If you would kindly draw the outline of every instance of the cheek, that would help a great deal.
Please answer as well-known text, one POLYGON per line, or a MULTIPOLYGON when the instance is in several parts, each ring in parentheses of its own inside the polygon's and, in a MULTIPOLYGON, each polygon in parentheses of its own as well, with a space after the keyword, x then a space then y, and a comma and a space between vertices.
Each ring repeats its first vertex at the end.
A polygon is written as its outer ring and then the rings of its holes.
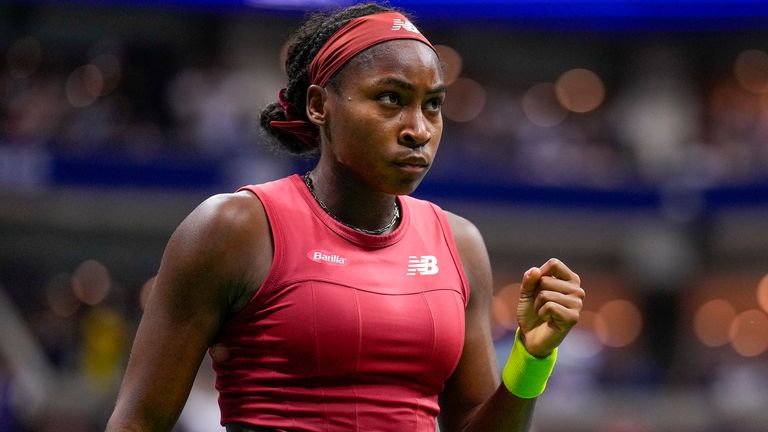
POLYGON ((372 155, 384 151, 384 148, 389 140, 390 130, 392 126, 389 122, 383 121, 372 116, 368 117, 359 115, 346 117, 343 123, 339 125, 338 134, 339 144, 345 147, 345 151, 355 153, 361 155, 372 155))
POLYGON ((359 167, 367 167, 377 154, 378 147, 375 143, 378 132, 376 128, 366 124, 365 120, 348 116, 343 120, 332 124, 330 128, 333 150, 338 161, 345 165, 359 167))
POLYGON ((440 117, 434 124, 434 129, 432 135, 432 141, 434 145, 435 151, 439 145, 440 142, 442 137, 443 128, 442 117, 440 117))
POLYGON ((442 113, 438 118, 435 123, 435 133, 438 137, 442 135, 444 125, 443 122, 442 113))

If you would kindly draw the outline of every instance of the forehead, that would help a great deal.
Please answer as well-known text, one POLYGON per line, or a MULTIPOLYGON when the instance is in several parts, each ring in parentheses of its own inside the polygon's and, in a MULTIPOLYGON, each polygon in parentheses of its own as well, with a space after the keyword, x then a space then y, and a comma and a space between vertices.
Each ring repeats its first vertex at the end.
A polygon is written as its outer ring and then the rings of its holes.
POLYGON ((343 68, 341 77, 344 85, 357 82, 373 81, 384 76, 397 75, 409 81, 424 81, 428 85, 433 86, 442 83, 442 68, 439 59, 434 51, 424 43, 414 40, 402 39, 404 40, 392 40, 375 45, 362 52, 349 61, 343 68))

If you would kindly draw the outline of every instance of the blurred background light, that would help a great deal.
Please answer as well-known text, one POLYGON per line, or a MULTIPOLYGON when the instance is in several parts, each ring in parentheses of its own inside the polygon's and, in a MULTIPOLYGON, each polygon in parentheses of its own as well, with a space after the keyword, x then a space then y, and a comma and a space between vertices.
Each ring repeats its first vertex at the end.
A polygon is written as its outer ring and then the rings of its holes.
POLYGON ((572 343, 569 340, 569 352, 573 355, 579 358, 591 358, 596 356, 606 347, 598 336, 598 327, 601 333, 607 333, 608 331, 604 318, 596 313, 588 310, 582 310, 576 329, 581 330, 584 334, 580 338, 576 339, 577 343, 572 343))
POLYGON ((734 65, 734 75, 743 88, 754 93, 765 93, 768 89, 768 55, 765 51, 752 49, 744 51, 738 55, 734 65))
POLYGON ((603 102, 605 98, 605 87, 601 78, 595 73, 587 69, 579 68, 575 68, 563 73, 558 79, 555 84, 555 91, 558 100, 563 107, 573 112, 580 113, 585 113, 597 109, 603 102))
POLYGON ((760 281, 757 288, 757 301, 762 310, 768 313, 768 274, 766 274, 760 281))
MULTIPOLYGON (((114 54, 102 54, 92 59, 91 64, 97 68, 103 81, 102 83, 101 90, 98 94, 98 96, 103 96, 108 95, 116 89, 120 82, 121 78, 121 65, 119 59, 114 54)), ((98 88, 98 83, 92 83, 93 88, 89 88, 89 92, 95 92, 98 88)))
POLYGON ((96 305, 103 301, 109 293, 112 283, 110 274, 107 268, 101 263, 93 259, 89 259, 80 264, 73 273, 72 278, 72 289, 76 296, 84 303, 91 305, 96 305))
POLYGON ((482 85, 473 79, 462 77, 457 79, 450 85, 443 109, 443 115, 448 119, 457 122, 468 122, 479 116, 485 106, 486 100, 486 92, 482 85))
POLYGON ((694 316, 694 321, 693 325, 695 334, 702 343, 709 347, 719 347, 728 344, 729 340, 729 333, 731 325, 736 316, 736 310, 728 301, 721 299, 714 299, 705 303, 698 308, 694 316))
POLYGON ((48 306, 55 315, 65 318, 70 317, 76 313, 80 309, 81 302, 74 294, 72 284, 72 278, 70 274, 66 273, 60 273, 53 277, 47 284, 45 293, 48 306))
POLYGON ((67 99, 73 107, 82 108, 90 105, 95 102, 102 93, 104 86, 104 78, 99 68, 92 64, 88 64, 79 67, 72 71, 67 80, 66 85, 66 91, 67 99))
POLYGON ((510 306, 509 302, 505 299, 495 296, 492 302, 492 313, 494 324, 501 327, 504 330, 514 329, 517 323, 515 311, 510 306))
POLYGON ((594 320, 596 333, 601 342, 610 347, 618 348, 627 346, 633 343, 641 333, 643 325, 643 320, 639 308, 633 303, 626 300, 618 299, 609 301, 600 307, 594 320))
POLYGON ((763 311, 755 309, 751 309, 738 314, 730 326, 729 335, 730 343, 734 350, 742 356, 749 357, 757 356, 765 352, 768 348, 768 317, 763 311))
POLYGON ((522 97, 522 109, 528 120, 535 125, 543 127, 552 127, 558 125, 564 121, 569 114, 558 101, 554 84, 550 83, 538 83, 527 90, 522 97))
POLYGON ((443 64, 444 70, 444 82, 446 86, 450 86, 458 79, 461 74, 463 65, 463 61, 461 56, 457 50, 447 45, 436 44, 435 48, 443 64))

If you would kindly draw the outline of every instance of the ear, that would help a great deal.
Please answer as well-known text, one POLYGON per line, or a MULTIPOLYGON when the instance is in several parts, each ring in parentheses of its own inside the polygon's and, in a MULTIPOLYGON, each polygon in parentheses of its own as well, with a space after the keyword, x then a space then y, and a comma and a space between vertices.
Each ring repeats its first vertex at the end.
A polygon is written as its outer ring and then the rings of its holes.
POLYGON ((310 85, 307 91, 307 100, 306 107, 308 119, 314 124, 319 126, 325 124, 326 120, 326 109, 327 93, 326 89, 317 85, 310 85))

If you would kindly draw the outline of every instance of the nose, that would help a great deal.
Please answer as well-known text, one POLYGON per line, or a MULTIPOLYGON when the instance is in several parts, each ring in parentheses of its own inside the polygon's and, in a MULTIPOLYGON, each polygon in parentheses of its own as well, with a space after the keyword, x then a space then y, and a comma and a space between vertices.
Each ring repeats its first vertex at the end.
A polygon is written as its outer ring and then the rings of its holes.
POLYGON ((399 136, 400 143, 406 146, 413 148, 424 146, 432 139, 432 133, 429 121, 424 115, 420 107, 416 107, 401 114, 403 124, 399 136))

